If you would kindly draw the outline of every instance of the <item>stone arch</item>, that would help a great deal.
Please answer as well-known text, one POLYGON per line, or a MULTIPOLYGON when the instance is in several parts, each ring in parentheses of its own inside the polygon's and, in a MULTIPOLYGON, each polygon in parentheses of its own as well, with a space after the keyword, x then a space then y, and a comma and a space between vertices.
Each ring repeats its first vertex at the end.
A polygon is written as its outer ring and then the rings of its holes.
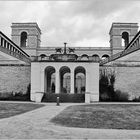
POLYGON ((75 83, 74 86, 75 84, 74 90, 75 88, 75 93, 85 93, 86 85, 86 69, 82 66, 77 66, 74 71, 74 80, 75 78, 74 83, 75 83))
POLYGON ((108 54, 104 54, 101 58, 101 59, 105 59, 109 58, 109 55, 108 54))
POLYGON ((81 60, 88 60, 89 58, 90 57, 86 54, 84 54, 81 56, 81 60))
POLYGON ((69 67, 67 66, 62 66, 59 71, 60 73, 60 89, 61 93, 70 93, 70 75, 71 71, 69 67))
POLYGON ((46 56, 45 54, 41 54, 41 56, 40 54, 41 60, 45 60, 46 56))
POLYGON ((122 33, 122 46, 125 47, 129 44, 129 33, 125 31, 123 32, 122 33))
POLYGON ((27 32, 23 31, 22 33, 21 31, 20 40, 20 46, 23 47, 27 47, 27 38, 28 40, 27 32))
POLYGON ((93 61, 99 61, 100 59, 99 55, 95 54, 93 56, 92 54, 93 61))
POLYGON ((44 89, 45 87, 45 92, 50 93, 55 93, 55 73, 56 71, 54 67, 52 66, 47 66, 45 69, 45 81, 43 82, 45 82, 44 86, 45 84, 44 89))

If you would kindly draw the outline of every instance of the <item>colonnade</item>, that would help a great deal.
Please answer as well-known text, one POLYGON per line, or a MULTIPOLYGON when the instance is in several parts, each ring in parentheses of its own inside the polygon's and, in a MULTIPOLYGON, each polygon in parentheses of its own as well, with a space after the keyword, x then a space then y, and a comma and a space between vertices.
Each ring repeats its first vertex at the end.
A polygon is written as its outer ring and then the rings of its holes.
MULTIPOLYGON (((86 80, 87 82, 86 77, 88 77, 88 75, 84 67, 76 67, 75 69, 71 67, 72 68, 66 67, 71 70, 70 71, 69 74, 70 72, 70 93, 75 93, 75 88, 76 80, 75 82, 76 74, 76 69, 78 68, 82 70, 83 72, 84 70, 83 74, 85 75, 85 82, 86 80)), ((63 66, 58 69, 53 68, 55 67, 52 68, 55 69, 55 88, 55 93, 57 94, 62 92, 61 89, 62 88, 61 85, 62 80, 61 82, 62 78, 61 80, 61 68, 63 68, 63 66)), ((45 77, 50 76, 46 71, 45 69, 43 73, 42 71, 42 77, 41 75, 42 79, 41 77, 42 81, 41 79, 42 82, 44 77, 44 82, 47 78, 45 77)), ((44 85, 44 92, 46 92, 47 86, 46 88, 47 84, 46 82, 42 84, 41 85, 41 86, 44 85)), ((88 91, 88 87, 87 85, 86 91, 88 91)), ((42 88, 43 90, 43 87, 42 88)))
POLYGON ((64 78, 65 77, 70 76, 69 83, 68 81, 69 85, 68 93, 72 94, 76 93, 76 90, 75 90, 77 86, 75 77, 76 78, 81 75, 82 76, 84 76, 84 83, 80 86, 84 86, 85 87, 84 92, 85 90, 85 102, 88 103, 94 101, 99 101, 99 63, 89 62, 47 62, 49 63, 43 62, 32 62, 31 65, 31 100, 35 101, 34 100, 36 96, 36 93, 43 93, 45 94, 47 90, 47 85, 49 88, 50 84, 46 83, 50 80, 50 75, 52 75, 52 78, 53 80, 51 84, 54 82, 55 82, 55 88, 54 92, 57 94, 61 93, 63 87, 67 85, 62 85, 63 82, 62 77, 64 78), (48 74, 48 78, 47 80, 47 76, 48 74), (55 78, 53 78, 54 76, 55 74, 55 78), (47 81, 44 80, 46 79, 47 81))

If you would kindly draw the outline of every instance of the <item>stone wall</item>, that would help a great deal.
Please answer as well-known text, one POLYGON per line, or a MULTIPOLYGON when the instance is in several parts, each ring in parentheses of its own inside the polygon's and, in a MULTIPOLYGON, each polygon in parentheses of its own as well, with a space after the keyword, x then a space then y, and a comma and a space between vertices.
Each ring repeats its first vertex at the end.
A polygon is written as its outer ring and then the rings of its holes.
POLYGON ((30 79, 31 67, 26 65, 0 65, 0 93, 10 93, 23 92, 21 93, 25 94, 27 90, 27 86, 29 85, 30 81, 30 79))
POLYGON ((140 66, 102 66, 101 68, 100 66, 100 71, 104 69, 106 69, 107 73, 110 73, 115 71, 116 80, 115 81, 115 90, 119 90, 123 93, 128 93, 130 95, 129 98, 132 99, 136 97, 139 97, 140 95, 140 66))

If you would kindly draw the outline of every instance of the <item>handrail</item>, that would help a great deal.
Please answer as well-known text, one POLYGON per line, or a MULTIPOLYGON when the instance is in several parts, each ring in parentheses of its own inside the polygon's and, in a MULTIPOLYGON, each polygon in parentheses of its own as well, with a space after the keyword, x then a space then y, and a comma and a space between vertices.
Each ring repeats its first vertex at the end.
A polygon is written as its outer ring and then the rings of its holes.
POLYGON ((100 61, 100 65, 102 65, 117 59, 131 53, 139 49, 140 49, 140 30, 128 45, 125 50, 122 51, 113 55, 110 57, 109 58, 109 59, 102 60, 100 61))
POLYGON ((0 31, 0 51, 1 51, 14 57, 22 61, 29 63, 31 62, 29 55, 27 54, 19 47, 6 36, 0 31))

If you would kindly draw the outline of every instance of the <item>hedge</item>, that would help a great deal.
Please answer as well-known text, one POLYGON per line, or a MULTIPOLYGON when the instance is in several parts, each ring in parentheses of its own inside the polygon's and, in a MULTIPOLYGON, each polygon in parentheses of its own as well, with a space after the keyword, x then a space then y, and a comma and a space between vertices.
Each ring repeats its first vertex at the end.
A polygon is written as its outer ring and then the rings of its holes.
POLYGON ((43 97, 42 102, 56 102, 58 96, 61 103, 62 102, 71 102, 78 103, 86 101, 85 100, 85 94, 72 94, 62 93, 58 94, 52 93, 45 93, 43 97))

